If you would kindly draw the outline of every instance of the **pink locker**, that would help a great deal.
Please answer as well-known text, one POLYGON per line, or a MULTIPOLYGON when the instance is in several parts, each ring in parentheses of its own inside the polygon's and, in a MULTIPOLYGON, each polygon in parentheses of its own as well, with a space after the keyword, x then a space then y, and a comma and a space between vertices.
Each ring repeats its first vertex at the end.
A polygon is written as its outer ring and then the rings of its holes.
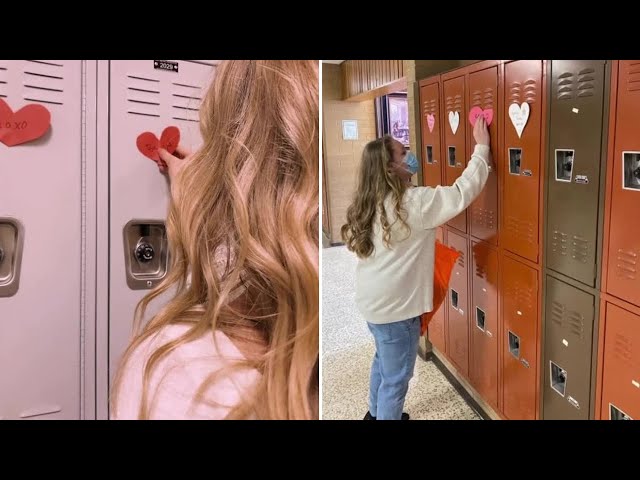
MULTIPOLYGON (((159 138, 166 127, 177 126, 181 135, 180 143, 194 150, 199 146, 200 141, 198 108, 215 71, 215 61, 173 61, 161 66, 172 68, 164 69, 152 60, 131 61, 111 61, 109 67, 109 174, 110 222, 109 227, 110 249, 109 272, 109 327, 108 331, 109 379, 113 379, 118 363, 131 337, 135 307, 139 301, 165 277, 168 261, 166 235, 164 225, 169 203, 169 188, 167 179, 159 173, 155 162, 141 154, 136 145, 136 138, 144 132, 151 132, 159 138)), ((152 303, 147 319, 168 299, 164 298, 152 303)))
POLYGON ((30 142, 9 147, 0 142, 0 248, 4 252, 0 261, 0 419, 79 419, 83 417, 83 391, 94 387, 84 384, 85 367, 92 370, 92 360, 85 364, 85 342, 90 343, 87 332, 91 330, 85 289, 81 287, 88 235, 83 217, 83 177, 87 167, 83 139, 84 109, 82 99, 83 61, 0 60, 0 99, 7 103, 16 115, 3 114, 3 121, 33 128, 33 120, 23 118, 17 111, 28 105, 42 105, 50 112, 50 127, 44 135, 30 142))

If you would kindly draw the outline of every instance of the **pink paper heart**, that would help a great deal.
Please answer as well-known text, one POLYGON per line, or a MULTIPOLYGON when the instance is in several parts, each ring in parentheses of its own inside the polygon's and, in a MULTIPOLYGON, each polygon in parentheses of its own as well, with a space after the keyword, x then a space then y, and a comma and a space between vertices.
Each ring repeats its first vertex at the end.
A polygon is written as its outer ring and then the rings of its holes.
POLYGON ((433 132, 433 130, 435 123, 435 115, 431 114, 428 114, 427 117, 427 121, 428 127, 430 132, 433 132))
POLYGON ((473 107, 469 113, 469 120, 472 126, 475 126, 476 121, 480 116, 484 116, 487 126, 491 125, 493 118, 493 109, 489 109, 483 110, 482 108, 475 106, 477 107, 473 107))

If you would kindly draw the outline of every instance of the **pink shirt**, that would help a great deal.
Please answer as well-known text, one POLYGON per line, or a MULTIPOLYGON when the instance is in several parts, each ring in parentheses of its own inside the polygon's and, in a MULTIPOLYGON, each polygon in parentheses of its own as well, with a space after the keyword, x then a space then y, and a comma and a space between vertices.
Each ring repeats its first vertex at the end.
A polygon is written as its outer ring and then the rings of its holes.
MULTIPOLYGON (((230 410, 259 379, 260 374, 257 370, 244 367, 225 372, 209 386, 204 396, 208 401, 214 401, 221 405, 210 405, 206 403, 193 401, 198 390, 210 374, 233 364, 233 360, 244 360, 244 356, 225 334, 216 330, 216 344, 211 333, 189 343, 180 345, 157 364, 151 377, 148 392, 148 402, 150 406, 150 419, 223 419, 230 410)), ((185 333, 190 327, 186 325, 169 325, 155 335, 145 340, 134 352, 127 363, 117 399, 117 415, 111 419, 137 419, 142 392, 142 378, 147 359, 155 350, 185 333)))

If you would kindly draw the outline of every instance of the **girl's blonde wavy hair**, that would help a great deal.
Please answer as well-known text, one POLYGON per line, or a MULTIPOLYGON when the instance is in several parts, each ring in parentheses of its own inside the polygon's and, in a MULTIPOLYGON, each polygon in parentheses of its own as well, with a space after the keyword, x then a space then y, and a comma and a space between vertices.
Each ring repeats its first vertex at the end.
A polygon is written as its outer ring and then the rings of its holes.
POLYGON ((348 249, 356 253, 359 258, 367 258, 374 252, 373 235, 373 227, 377 213, 379 215, 383 234, 383 244, 390 249, 392 227, 398 220, 407 233, 411 233, 405 218, 406 213, 402 206, 402 199, 407 187, 397 175, 391 172, 389 166, 393 157, 392 149, 394 140, 391 136, 386 135, 381 138, 370 142, 365 146, 362 156, 354 199, 347 211, 347 223, 341 227, 341 236, 348 249), (390 193, 393 197, 393 207, 396 219, 390 224, 384 202, 390 193))
MULTIPOLYGON (((135 317, 138 333, 125 353, 115 381, 112 402, 114 409, 123 369, 132 353, 143 341, 170 324, 188 324, 191 328, 182 336, 154 351, 145 366, 139 418, 149 418, 151 392, 147 390, 152 372, 159 362, 180 345, 220 330, 236 344, 248 346, 247 360, 233 366, 256 368, 261 374, 253 391, 231 410, 227 418, 290 419, 317 419, 318 414, 319 296, 318 271, 319 196, 318 192, 319 116, 318 61, 260 61, 223 61, 201 107, 200 116, 203 144, 179 174, 166 225, 172 261, 166 279, 137 305, 135 317), (171 289, 176 289, 176 295, 154 318, 141 328, 143 317, 150 302, 171 289)), ((216 372, 202 385, 194 401, 209 402, 204 397, 207 388, 222 372, 216 372)))

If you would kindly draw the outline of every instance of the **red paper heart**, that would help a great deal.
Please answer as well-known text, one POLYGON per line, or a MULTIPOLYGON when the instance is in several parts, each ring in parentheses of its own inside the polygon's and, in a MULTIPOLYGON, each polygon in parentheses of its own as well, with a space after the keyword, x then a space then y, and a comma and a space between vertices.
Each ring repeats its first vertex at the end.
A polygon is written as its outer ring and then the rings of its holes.
POLYGON ((487 126, 491 125, 493 117, 493 109, 485 109, 483 112, 483 108, 477 107, 473 107, 469 113, 469 120, 472 126, 475 126, 476 121, 480 116, 484 116, 485 120, 486 120, 487 126))
POLYGON ((9 105, 4 100, 0 99, 0 141, 10 147, 32 141, 38 139, 46 133, 50 126, 51 114, 44 106, 37 104, 31 104, 24 107, 14 113, 9 105))
POLYGON ((159 140, 152 132, 144 132, 137 137, 136 144, 140 152, 157 163, 164 164, 160 158, 158 152, 158 148, 162 148, 173 154, 178 146, 180 139, 180 132, 178 128, 174 126, 171 126, 164 129, 159 140))

